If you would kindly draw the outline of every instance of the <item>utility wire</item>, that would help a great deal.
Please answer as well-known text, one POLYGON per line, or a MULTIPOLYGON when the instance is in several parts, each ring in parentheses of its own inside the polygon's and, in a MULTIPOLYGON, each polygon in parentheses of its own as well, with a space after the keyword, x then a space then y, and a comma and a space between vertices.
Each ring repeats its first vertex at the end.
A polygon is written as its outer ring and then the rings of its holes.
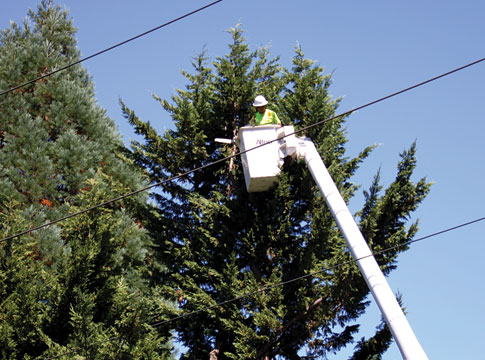
POLYGON ((329 121, 348 115, 354 112, 365 108, 378 103, 396 96, 414 89, 434 81, 452 74, 456 72, 460 71, 477 64, 485 60, 485 56, 484 58, 479 59, 472 62, 449 71, 429 79, 411 86, 375 100, 363 105, 357 107, 346 112, 328 119, 320 121, 310 125, 305 128, 294 132, 296 133, 300 131, 306 130, 322 124, 329 121))
POLYGON ((0 93, 0 96, 2 96, 28 85, 36 82, 47 77, 67 69, 111 50, 142 37, 162 28, 179 21, 185 18, 201 11, 218 3, 224 0, 218 0, 211 3, 196 10, 192 11, 172 20, 126 40, 91 55, 48 73, 11 88, 0 93))
MULTIPOLYGON (((481 217, 474 220, 451 227, 440 231, 387 248, 357 259, 353 259, 307 274, 285 281, 277 283, 231 299, 209 306, 176 316, 167 320, 161 321, 152 324, 150 325, 154 328, 185 318, 219 307, 221 307, 245 298, 251 297, 260 293, 266 292, 285 285, 302 280, 306 278, 315 276, 324 272, 330 271, 349 264, 355 263, 366 258, 385 253, 394 249, 407 246, 413 243, 419 242, 439 235, 483 221, 485 217, 481 217)), ((74 353, 81 348, 76 348, 64 353, 51 357, 41 359, 44 360, 50 360, 57 359, 63 356, 74 354, 74 353)), ((99 341, 88 344, 87 346, 93 346, 100 342, 99 341)), ((107 340, 110 341, 118 339, 120 337, 112 337, 107 340)))
MULTIPOLYGON (((231 155, 201 166, 164 180, 139 189, 85 209, 79 211, 29 229, 0 239, 0 243, 16 238, 37 230, 50 226, 68 219, 110 204, 148 190, 154 187, 160 186, 164 184, 184 177, 193 173, 215 165, 267 145, 278 140, 277 139, 231 155)), ((294 133, 286 134, 283 138, 309 129, 348 115, 358 110, 360 110, 411 90, 429 83, 482 62, 485 58, 482 58, 434 77, 406 88, 352 109, 340 114, 315 123, 295 131, 294 133)))
POLYGON ((448 228, 447 229, 430 234, 417 239, 411 240, 370 254, 357 259, 353 259, 310 273, 285 281, 265 287, 243 295, 203 308, 184 314, 175 317, 170 319, 151 324, 152 327, 156 327, 202 312, 234 302, 267 291, 310 277, 341 267, 348 264, 355 263, 366 258, 385 253, 394 249, 407 246, 414 243, 464 227, 474 224, 481 221, 485 220, 485 216, 459 225, 448 228))

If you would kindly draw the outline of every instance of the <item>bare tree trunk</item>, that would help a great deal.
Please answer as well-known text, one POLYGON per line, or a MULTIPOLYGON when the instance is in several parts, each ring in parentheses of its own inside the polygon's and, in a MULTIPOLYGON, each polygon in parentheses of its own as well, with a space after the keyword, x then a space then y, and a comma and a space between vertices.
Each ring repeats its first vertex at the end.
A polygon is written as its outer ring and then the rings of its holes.
MULTIPOLYGON (((234 168, 235 170, 234 157, 235 153, 236 155, 237 149, 237 145, 233 144, 231 151, 231 155, 229 167, 228 172, 228 182, 226 190, 226 193, 227 199, 231 199, 230 198, 232 191, 232 186, 234 178, 233 173, 234 168)), ((238 128, 234 127, 233 134, 233 139, 236 137, 237 133, 237 129, 238 128)))

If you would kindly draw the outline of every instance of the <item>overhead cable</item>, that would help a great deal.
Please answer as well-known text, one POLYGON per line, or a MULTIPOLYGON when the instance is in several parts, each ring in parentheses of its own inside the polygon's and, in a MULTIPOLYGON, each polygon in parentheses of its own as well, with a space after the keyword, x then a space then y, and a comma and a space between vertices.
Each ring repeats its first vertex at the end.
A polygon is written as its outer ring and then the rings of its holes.
POLYGON ((151 29, 133 37, 98 52, 79 60, 43 75, 11 88, 0 93, 0 96, 5 95, 18 89, 33 83, 74 66, 95 57, 128 43, 162 28, 179 21, 185 18, 201 11, 218 3, 224 0, 217 0, 196 10, 192 11, 172 20, 151 29))
POLYGON ((300 129, 299 131, 295 131, 295 133, 315 127, 329 121, 342 117, 346 116, 352 113, 370 106, 386 100, 419 87, 434 81, 470 67, 479 63, 485 61, 485 57, 454 69, 429 79, 406 88, 390 94, 365 104, 352 109, 346 112, 336 116, 315 123, 308 126, 304 129, 300 129))
POLYGON ((218 307, 264 292, 310 277, 353 263, 355 263, 366 258, 382 254, 400 247, 404 247, 423 240, 471 225, 481 221, 485 220, 485 216, 462 224, 458 225, 412 240, 375 252, 357 259, 353 259, 310 273, 285 281, 277 283, 231 299, 209 306, 184 314, 182 314, 170 319, 151 324, 152 327, 157 327, 173 321, 200 313, 218 307))
MULTIPOLYGON (((121 200, 164 184, 184 177, 198 171, 231 159, 269 144, 278 140, 273 140, 266 143, 236 153, 177 175, 126 194, 117 197, 107 201, 65 216, 43 224, 0 239, 0 243, 10 240, 40 229, 50 226, 68 219, 85 213, 121 200)), ((283 136, 287 137, 314 127, 322 125, 327 122, 346 116, 352 113, 383 101, 421 86, 477 64, 485 60, 485 57, 429 79, 388 95, 354 108, 338 115, 326 119, 307 126, 298 130, 293 133, 283 136)))
MULTIPOLYGON (((208 306, 183 314, 174 317, 167 320, 157 322, 150 325, 154 328, 185 318, 222 306, 265 292, 270 291, 276 288, 311 277, 315 276, 324 272, 330 271, 349 264, 355 263, 366 258, 385 253, 394 249, 407 246, 413 243, 419 242, 436 236, 474 224, 481 221, 485 220, 485 216, 474 220, 451 227, 440 231, 387 248, 357 259, 353 259, 307 274, 285 281, 262 288, 213 305, 208 306)), ((52 357, 42 358, 42 360, 50 360, 57 359, 61 357, 73 354, 81 348, 76 348, 52 357)), ((97 341, 89 344, 86 346, 93 346, 101 342, 97 341)), ((119 339, 119 337, 112 337, 107 340, 109 341, 119 339)))

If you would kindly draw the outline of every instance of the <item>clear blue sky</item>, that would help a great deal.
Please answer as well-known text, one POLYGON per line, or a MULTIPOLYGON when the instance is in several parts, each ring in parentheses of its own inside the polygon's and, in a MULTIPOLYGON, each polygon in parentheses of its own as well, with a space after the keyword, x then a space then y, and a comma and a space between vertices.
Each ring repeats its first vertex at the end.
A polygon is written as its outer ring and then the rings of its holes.
MULTIPOLYGON (((219 4, 140 39, 84 63, 94 81, 98 102, 116 122, 126 141, 133 137, 131 130, 122 117, 118 101, 119 97, 140 116, 161 130, 172 126, 171 119, 150 96, 154 93, 166 100, 186 84, 179 71, 191 69, 190 60, 205 47, 212 58, 227 54, 230 37, 225 31, 241 22, 251 49, 270 44, 272 56, 281 56, 281 65, 290 66, 295 45, 300 44, 306 56, 334 74, 331 92, 334 97, 344 97, 339 112, 346 111, 485 56, 485 2, 480 0, 454 1, 347 1, 225 0, 219 4)), ((483 181, 485 174, 484 118, 485 80, 485 62, 407 93, 355 113, 348 120, 348 156, 355 156, 364 146, 375 144, 379 146, 358 172, 353 181, 367 188, 379 167, 384 185, 392 181, 400 153, 416 140, 418 162, 415 179, 425 176, 434 183, 431 193, 413 216, 420 219, 419 237, 485 216, 483 181)), ((417 243, 399 259, 398 269, 391 274, 389 281, 393 291, 402 293, 410 323, 429 358, 444 360, 483 358, 483 345, 485 341, 485 295, 482 259, 485 248, 485 221, 417 243)), ((60 0, 55 2, 69 9, 78 29, 78 44, 83 56, 87 56, 209 3, 201 0, 181 1, 60 0)), ((5 29, 11 20, 19 23, 38 2, 33 0, 4 1, 0 13, 0 28, 5 29)), ((379 322, 380 314, 373 304, 362 320, 364 335, 379 322)), ((402 358, 394 344, 383 358, 389 360, 402 358)), ((351 349, 331 358, 335 360, 347 359, 351 349)), ((358 209, 362 197, 358 196, 350 206, 353 211, 358 209)))

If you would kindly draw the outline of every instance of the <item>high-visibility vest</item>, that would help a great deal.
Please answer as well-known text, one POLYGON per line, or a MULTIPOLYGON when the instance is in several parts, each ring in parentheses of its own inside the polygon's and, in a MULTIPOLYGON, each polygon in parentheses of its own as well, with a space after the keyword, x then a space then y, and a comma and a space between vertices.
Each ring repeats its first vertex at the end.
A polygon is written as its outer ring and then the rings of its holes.
POLYGON ((274 111, 267 109, 266 109, 264 113, 265 114, 262 114, 258 112, 256 112, 255 119, 255 125, 281 125, 281 121, 279 119, 277 115, 274 111))

